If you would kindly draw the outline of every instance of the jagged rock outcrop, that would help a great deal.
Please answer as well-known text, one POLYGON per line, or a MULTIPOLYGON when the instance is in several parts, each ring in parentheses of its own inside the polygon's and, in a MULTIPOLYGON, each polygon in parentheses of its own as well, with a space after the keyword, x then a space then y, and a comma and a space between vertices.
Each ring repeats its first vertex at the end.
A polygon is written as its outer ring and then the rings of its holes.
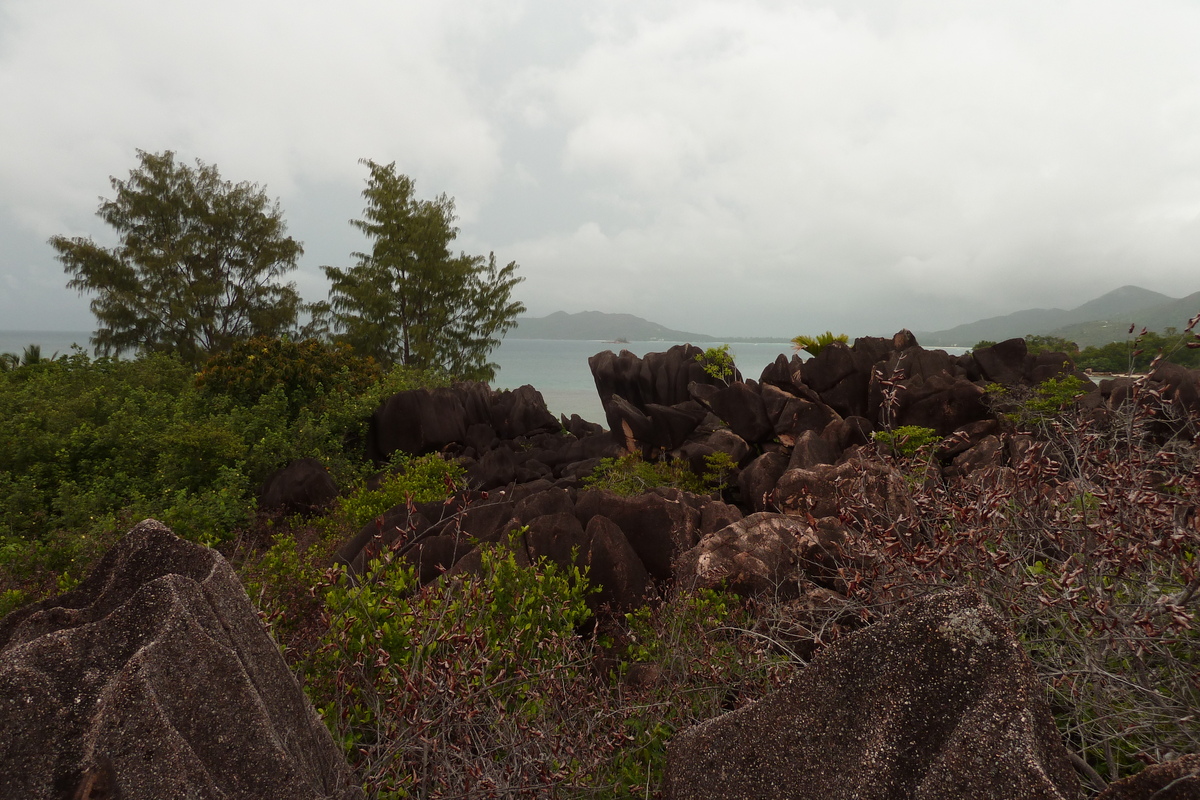
POLYGON ((640 604, 654 581, 673 580, 676 556, 693 547, 701 536, 741 519, 739 510, 715 498, 662 488, 630 497, 593 489, 578 490, 571 481, 543 479, 488 492, 463 492, 444 502, 397 506, 371 522, 338 549, 335 561, 348 567, 352 575, 363 574, 372 559, 387 551, 416 568, 422 584, 446 574, 473 570, 479 562, 478 545, 505 541, 525 564, 543 557, 563 567, 589 566, 593 583, 602 589, 595 602, 625 608, 640 604), (510 542, 510 534, 527 528, 510 542))
MULTIPOLYGON (((1028 354, 1024 340, 1014 340, 960 356, 921 348, 912 333, 904 329, 891 338, 862 337, 849 344, 834 341, 807 360, 781 355, 763 370, 760 380, 721 381, 704 374, 697 359, 700 349, 682 345, 660 354, 600 353, 588 360, 616 443, 623 451, 685 460, 701 475, 706 455, 726 451, 743 468, 768 451, 789 456, 788 470, 780 474, 774 461, 757 464, 739 479, 740 502, 755 511, 773 508, 768 478, 783 478, 789 470, 812 470, 846 460, 849 449, 868 444, 874 430, 910 426, 930 428, 945 438, 995 417, 984 390, 992 381, 1025 388, 1045 379, 1079 373, 1063 353, 1028 354)), ((1003 443, 988 442, 979 453, 963 456, 964 446, 941 462, 948 474, 1005 463, 1003 443)), ((1177 379, 1179 397, 1189 396, 1189 383, 1177 379)), ((1089 401, 1100 405, 1100 394, 1089 401)))
POLYGON ((371 417, 367 445, 368 454, 380 462, 399 451, 418 455, 441 450, 453 444, 490 442, 495 439, 509 440, 562 430, 562 424, 548 410, 540 393, 531 386, 523 386, 515 390, 493 391, 485 383, 465 382, 449 387, 402 391, 386 399, 371 417))
POLYGON ((232 569, 216 551, 180 540, 163 525, 150 519, 133 528, 72 592, 15 611, 0 622, 0 798, 120 797, 124 800, 169 798, 360 798, 339 748, 309 703, 259 619, 232 569))
POLYGON ((963 590, 920 600, 901 612, 835 642, 796 674, 788 686, 756 703, 681 732, 669 744, 667 784, 671 800, 778 798, 782 800, 933 800, 1037 798, 1074 800, 1081 790, 1033 669, 1008 625, 972 592, 963 590))

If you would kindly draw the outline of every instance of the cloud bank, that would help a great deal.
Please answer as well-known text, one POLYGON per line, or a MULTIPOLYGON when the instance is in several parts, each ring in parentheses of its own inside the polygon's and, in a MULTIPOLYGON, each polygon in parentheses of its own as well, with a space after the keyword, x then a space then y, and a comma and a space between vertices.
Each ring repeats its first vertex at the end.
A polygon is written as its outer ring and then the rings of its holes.
POLYGON ((1137 5, 1109 2, 971 4, 934 2, 840 4, 828 2, 346 2, 217 2, 184 8, 137 0, 97 4, 67 0, 6 0, 0 14, 0 329, 88 329, 87 301, 70 292, 45 240, 58 232, 112 241, 94 214, 98 197, 135 165, 137 147, 216 163, 226 179, 258 181, 280 199, 293 234, 307 246, 296 280, 308 300, 325 296, 321 264, 345 264, 362 243, 346 221, 361 212, 362 158, 396 162, 426 197, 445 192, 457 198, 461 248, 520 262, 526 280, 517 290, 533 314, 590 309, 637 314, 669 326, 729 335, 786 334, 831 329, 858 335, 941 327, 1030 306, 1075 305, 1128 282, 1180 297, 1195 291, 1200 226, 1200 7, 1179 0, 1137 5))

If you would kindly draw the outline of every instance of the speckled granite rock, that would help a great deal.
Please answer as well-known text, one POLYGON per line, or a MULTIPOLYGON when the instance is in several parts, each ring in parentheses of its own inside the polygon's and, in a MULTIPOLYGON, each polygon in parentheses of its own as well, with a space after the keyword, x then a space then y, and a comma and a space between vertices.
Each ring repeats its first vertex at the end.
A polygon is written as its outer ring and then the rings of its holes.
POLYGON ((668 795, 675 800, 775 798, 826 800, 933 800, 1038 798, 1072 800, 1080 795, 1079 785, 1044 700, 1043 691, 1028 660, 1006 623, 969 591, 958 591, 914 602, 908 609, 837 642, 797 673, 789 685, 765 700, 681 732, 668 746, 668 795))
POLYGON ((217 552, 179 539, 163 525, 149 519, 132 529, 101 561, 74 591, 15 611, 0 622, 0 797, 7 798, 239 798, 360 798, 341 753, 308 702, 258 618, 233 570, 217 552))

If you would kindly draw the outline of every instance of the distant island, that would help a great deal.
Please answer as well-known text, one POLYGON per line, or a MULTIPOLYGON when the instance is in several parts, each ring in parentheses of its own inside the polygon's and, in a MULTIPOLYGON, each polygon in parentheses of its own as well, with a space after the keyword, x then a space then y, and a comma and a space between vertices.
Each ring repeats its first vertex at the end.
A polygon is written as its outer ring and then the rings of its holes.
POLYGON ((675 330, 633 315, 588 311, 573 313, 558 311, 544 317, 518 317, 516 328, 505 334, 508 339, 583 340, 622 344, 633 342, 660 341, 701 343, 714 342, 787 342, 791 337, 720 337, 702 333, 675 330))
POLYGON ((1164 334, 1168 328, 1183 329, 1191 317, 1200 312, 1200 291, 1179 299, 1128 284, 1072 309, 1030 309, 968 323, 944 330, 914 332, 918 340, 924 346, 958 346, 969 347, 982 340, 997 341, 1034 335, 1056 336, 1077 343, 1079 347, 1100 346, 1128 338, 1130 325, 1164 334))

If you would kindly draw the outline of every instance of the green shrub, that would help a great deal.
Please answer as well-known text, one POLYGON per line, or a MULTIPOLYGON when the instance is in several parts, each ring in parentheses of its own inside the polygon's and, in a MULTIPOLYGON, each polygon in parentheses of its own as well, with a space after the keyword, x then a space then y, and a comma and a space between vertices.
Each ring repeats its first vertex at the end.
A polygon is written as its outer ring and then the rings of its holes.
POLYGON ((695 493, 703 493, 707 490, 703 482, 684 462, 647 462, 637 453, 615 458, 606 458, 599 463, 590 475, 584 478, 583 485, 587 488, 603 490, 622 496, 636 496, 657 487, 672 487, 695 493))
POLYGON ((496 545, 481 551, 481 575, 437 583, 417 591, 412 570, 398 563, 374 560, 368 573, 355 583, 341 577, 325 590, 329 626, 305 686, 337 740, 342 743, 373 796, 447 796, 501 786, 551 785, 567 766, 541 748, 565 702, 579 698, 562 695, 561 688, 580 680, 584 654, 574 629, 588 618, 586 576, 576 569, 564 571, 543 560, 529 568, 518 564, 512 551, 496 545))
POLYGON ((588 778, 586 784, 612 792, 610 796, 641 795, 644 789, 661 787, 665 772, 667 743, 676 732, 750 702, 777 688, 795 665, 787 655, 769 648, 767 641, 750 633, 755 626, 751 610, 741 598, 726 592, 674 590, 663 602, 625 614, 620 634, 620 677, 624 697, 613 713, 619 723, 618 746, 612 747, 588 778), (655 678, 628 685, 633 670, 652 670, 655 678))
POLYGON ((738 465, 731 455, 723 451, 717 451, 705 457, 705 471, 702 477, 703 482, 717 492, 722 492, 730 486, 729 482, 737 471, 738 465))
POLYGON ((338 499, 334 507, 318 524, 327 531, 338 529, 357 531, 374 519, 395 507, 407 503, 427 503, 445 499, 457 490, 464 474, 463 468, 455 462, 448 461, 435 453, 417 457, 398 452, 393 457, 387 470, 374 488, 364 485, 338 499))
POLYGON ((823 348, 835 342, 847 343, 849 338, 847 334, 834 334, 830 330, 814 337, 805 335, 796 336, 791 341, 795 350, 805 350, 813 356, 818 355, 823 348))
POLYGON ((734 377, 736 368, 728 343, 717 347, 707 348, 703 353, 696 356, 695 360, 701 364, 706 374, 723 382, 727 383, 734 377))
POLYGON ((327 396, 339 394, 359 396, 379 382, 383 372, 373 358, 358 356, 348 345, 330 344, 311 339, 295 342, 285 339, 269 337, 256 337, 234 343, 231 348, 210 358, 196 376, 195 382, 203 396, 225 396, 244 406, 253 406, 264 394, 281 386, 288 403, 288 414, 294 418, 304 406, 324 406, 327 396))
POLYGON ((920 426, 907 425, 898 427, 892 430, 877 431, 872 434, 873 440, 884 447, 891 455, 906 458, 911 458, 926 450, 942 439, 936 430, 920 426))
POLYGON ((1059 378, 1051 378, 1030 389, 1018 386, 1011 387, 993 383, 985 388, 987 400, 995 411, 1014 424, 1028 428, 1044 427, 1073 409, 1078 398, 1095 387, 1092 383, 1072 374, 1059 378))

